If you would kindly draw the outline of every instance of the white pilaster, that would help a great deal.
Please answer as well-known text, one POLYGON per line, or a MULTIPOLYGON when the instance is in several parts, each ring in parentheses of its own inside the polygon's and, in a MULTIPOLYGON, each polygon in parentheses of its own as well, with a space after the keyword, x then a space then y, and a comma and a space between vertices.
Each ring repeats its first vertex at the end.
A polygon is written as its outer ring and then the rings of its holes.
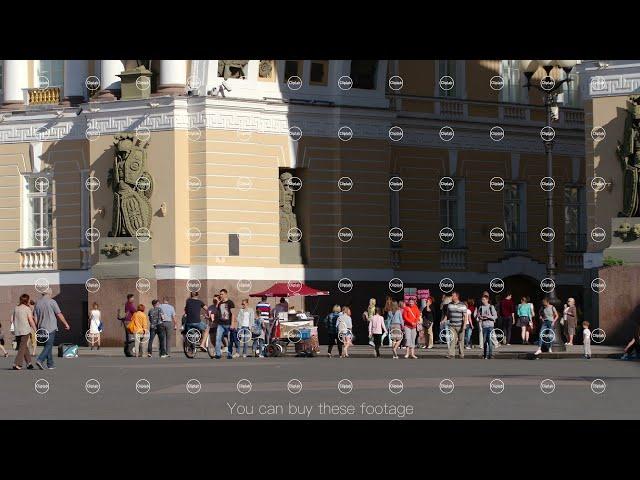
POLYGON ((64 98, 65 102, 73 103, 84 99, 85 95, 85 84, 88 74, 88 64, 87 60, 65 60, 64 67, 64 98))
POLYGON ((124 66, 122 60, 99 60, 100 70, 100 91, 97 96, 97 99, 102 100, 115 100, 116 98, 112 93, 120 90, 120 79, 117 75, 123 72, 124 66))
POLYGON ((184 94, 185 90, 187 74, 187 60, 160 60, 160 69, 158 87, 158 94, 164 95, 179 94, 184 94))
POLYGON ((28 88, 28 60, 3 60, 3 102, 5 106, 9 106, 24 103, 24 99, 23 88, 28 88))

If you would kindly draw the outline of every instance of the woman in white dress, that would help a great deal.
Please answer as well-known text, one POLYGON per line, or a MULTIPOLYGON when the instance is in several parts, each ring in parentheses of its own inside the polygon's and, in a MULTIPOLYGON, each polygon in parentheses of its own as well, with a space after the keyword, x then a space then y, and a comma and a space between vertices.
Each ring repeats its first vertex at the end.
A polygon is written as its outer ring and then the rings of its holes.
POLYGON ((98 304, 94 302, 91 310, 89 314, 90 325, 89 326, 89 341, 91 345, 91 349, 92 351, 97 344, 98 351, 100 348, 100 335, 102 328, 101 317, 101 313, 98 304))

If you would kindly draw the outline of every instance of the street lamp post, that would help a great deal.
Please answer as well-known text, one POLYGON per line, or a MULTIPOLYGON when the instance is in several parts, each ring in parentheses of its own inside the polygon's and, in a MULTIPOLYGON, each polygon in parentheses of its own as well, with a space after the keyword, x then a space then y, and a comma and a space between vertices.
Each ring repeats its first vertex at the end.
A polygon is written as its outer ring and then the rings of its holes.
MULTIPOLYGON (((573 60, 521 60, 520 65, 526 79, 525 87, 529 90, 534 87, 544 95, 544 103, 546 114, 546 125, 541 134, 545 150, 547 177, 553 179, 553 150, 555 134, 551 127, 551 122, 559 120, 559 112, 557 102, 557 97, 564 84, 572 81, 569 74, 577 62, 573 60), (547 75, 537 84, 532 84, 531 80, 534 74, 541 66, 547 75), (565 71, 566 77, 557 81, 552 78, 551 73, 555 67, 565 71)), ((554 239, 547 242, 547 260, 546 265, 547 277, 555 283, 556 277, 556 263, 554 246, 555 234, 554 239)), ((546 192, 547 226, 552 229, 554 225, 553 204, 553 188, 548 188, 546 192)), ((562 337, 559 321, 555 323, 553 348, 559 351, 566 350, 562 337)), ((555 306, 561 316, 562 310, 554 287, 548 295, 550 303, 555 306)))

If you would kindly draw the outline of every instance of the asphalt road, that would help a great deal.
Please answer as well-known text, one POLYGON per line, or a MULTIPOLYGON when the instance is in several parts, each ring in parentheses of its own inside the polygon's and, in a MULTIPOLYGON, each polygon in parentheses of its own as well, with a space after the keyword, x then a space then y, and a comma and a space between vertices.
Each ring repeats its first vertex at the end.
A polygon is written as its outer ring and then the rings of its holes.
POLYGON ((417 361, 367 358, 292 358, 213 360, 206 357, 189 360, 180 355, 167 359, 86 357, 75 359, 57 359, 57 370, 11 371, 11 358, 0 358, 0 419, 327 419, 582 419, 640 419, 640 362, 627 362, 613 359, 465 360, 434 359, 417 361), (598 391, 598 382, 591 387, 595 379, 603 380, 604 392, 598 391), (94 393, 87 392, 86 383, 89 379, 98 380, 89 383, 94 393), (147 380, 149 391, 139 394, 135 385, 143 392, 147 380), (543 387, 553 393, 542 393, 541 382, 547 379, 543 387))

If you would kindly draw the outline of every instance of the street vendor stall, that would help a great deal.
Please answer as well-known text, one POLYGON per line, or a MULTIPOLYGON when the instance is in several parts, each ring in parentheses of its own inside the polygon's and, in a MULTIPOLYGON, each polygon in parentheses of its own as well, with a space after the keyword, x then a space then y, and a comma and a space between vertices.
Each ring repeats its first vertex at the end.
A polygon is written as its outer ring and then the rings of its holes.
MULTIPOLYGON (((274 313, 269 321, 265 321, 264 327, 268 333, 269 340, 266 349, 267 356, 278 356, 286 353, 288 345, 292 343, 295 345, 296 354, 300 356, 314 356, 319 350, 319 343, 316 323, 314 317, 308 312, 298 312, 293 309, 279 312, 274 308, 274 313)), ((328 291, 317 290, 298 281, 276 283, 267 290, 250 294, 249 297, 272 297, 276 298, 302 296, 320 296, 329 295, 328 291)))

